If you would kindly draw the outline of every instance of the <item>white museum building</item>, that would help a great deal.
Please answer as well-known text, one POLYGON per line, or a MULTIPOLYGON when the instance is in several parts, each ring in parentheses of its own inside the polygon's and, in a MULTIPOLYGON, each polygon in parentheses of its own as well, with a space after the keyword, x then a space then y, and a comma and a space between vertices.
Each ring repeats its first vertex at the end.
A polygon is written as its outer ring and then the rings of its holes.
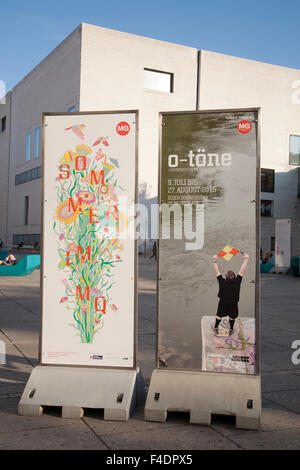
POLYGON ((292 229, 292 255, 300 256, 300 70, 287 68, 184 46, 86 24, 82 24, 13 88, 0 103, 0 157, 1 161, 0 184, 0 237, 6 247, 14 247, 21 242, 29 246, 40 239, 41 215, 42 164, 41 155, 41 118, 43 112, 139 110, 139 190, 140 202, 149 205, 157 199, 158 174, 159 112, 249 108, 261 107, 261 246, 263 251, 274 251, 276 219, 291 219, 292 229))

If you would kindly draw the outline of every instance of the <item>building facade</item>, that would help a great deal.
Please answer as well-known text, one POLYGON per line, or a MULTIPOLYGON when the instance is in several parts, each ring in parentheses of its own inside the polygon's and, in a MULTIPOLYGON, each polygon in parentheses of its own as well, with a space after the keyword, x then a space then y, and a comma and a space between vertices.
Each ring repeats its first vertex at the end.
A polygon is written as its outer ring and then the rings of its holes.
POLYGON ((262 107, 261 148, 262 186, 262 228, 261 241, 263 251, 273 250, 275 241, 275 218, 292 218, 292 255, 300 255, 300 201, 299 197, 300 121, 300 101, 295 94, 295 84, 300 81, 300 71, 224 55, 120 32, 86 24, 82 24, 7 94, 6 105, 0 104, 0 119, 5 118, 6 130, 0 134, 1 182, 0 208, 3 216, 0 222, 0 236, 7 246, 14 246, 21 242, 30 245, 39 240, 41 212, 41 176, 42 172, 41 149, 41 117, 43 112, 127 110, 139 110, 139 182, 140 202, 149 206, 157 198, 159 121, 159 111, 178 111, 262 107))

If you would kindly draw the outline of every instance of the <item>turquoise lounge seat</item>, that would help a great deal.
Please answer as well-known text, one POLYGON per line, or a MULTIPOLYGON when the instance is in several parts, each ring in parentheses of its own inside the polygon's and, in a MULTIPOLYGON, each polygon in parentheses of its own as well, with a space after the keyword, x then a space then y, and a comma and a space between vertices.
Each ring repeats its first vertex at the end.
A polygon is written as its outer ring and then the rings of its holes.
POLYGON ((273 268, 275 264, 274 255, 272 255, 268 263, 264 264, 260 264, 260 272, 263 273, 267 273, 273 268))
POLYGON ((31 274, 34 270, 40 268, 40 255, 26 255, 19 261, 14 265, 10 266, 0 265, 0 276, 22 276, 31 274))
POLYGON ((4 250, 0 250, 0 260, 4 260, 8 255, 8 251, 4 250))

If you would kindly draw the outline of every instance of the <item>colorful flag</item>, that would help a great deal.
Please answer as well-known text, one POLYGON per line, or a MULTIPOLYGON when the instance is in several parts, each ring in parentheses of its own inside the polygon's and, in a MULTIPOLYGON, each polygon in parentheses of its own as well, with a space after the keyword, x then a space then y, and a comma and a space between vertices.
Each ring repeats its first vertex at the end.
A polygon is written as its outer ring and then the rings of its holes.
POLYGON ((217 256, 221 258, 223 258, 227 261, 230 261, 233 256, 241 252, 230 245, 228 243, 221 251, 217 256))

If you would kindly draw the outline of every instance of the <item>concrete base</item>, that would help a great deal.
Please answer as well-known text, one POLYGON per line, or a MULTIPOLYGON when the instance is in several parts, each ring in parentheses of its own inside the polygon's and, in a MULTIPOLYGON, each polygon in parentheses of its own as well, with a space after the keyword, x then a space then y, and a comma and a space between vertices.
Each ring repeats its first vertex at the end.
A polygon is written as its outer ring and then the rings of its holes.
POLYGON ((21 398, 18 411, 20 415, 31 416, 37 416, 42 415, 44 406, 62 407, 62 418, 81 418, 84 413, 84 408, 104 409, 104 420, 127 421, 134 408, 139 404, 143 404, 145 399, 144 382, 140 370, 105 369, 70 367, 46 366, 38 366, 33 369, 21 398))
POLYGON ((260 430, 261 398, 260 377, 252 375, 243 375, 207 372, 198 372, 157 369, 153 371, 145 408, 145 420, 165 422, 167 417, 167 412, 190 412, 190 423, 210 425, 211 421, 211 414, 230 415, 236 416, 236 427, 243 429, 260 430))
POLYGON ((288 267, 278 267, 274 266, 270 271, 270 273, 283 274, 285 274, 292 268, 288 267))

